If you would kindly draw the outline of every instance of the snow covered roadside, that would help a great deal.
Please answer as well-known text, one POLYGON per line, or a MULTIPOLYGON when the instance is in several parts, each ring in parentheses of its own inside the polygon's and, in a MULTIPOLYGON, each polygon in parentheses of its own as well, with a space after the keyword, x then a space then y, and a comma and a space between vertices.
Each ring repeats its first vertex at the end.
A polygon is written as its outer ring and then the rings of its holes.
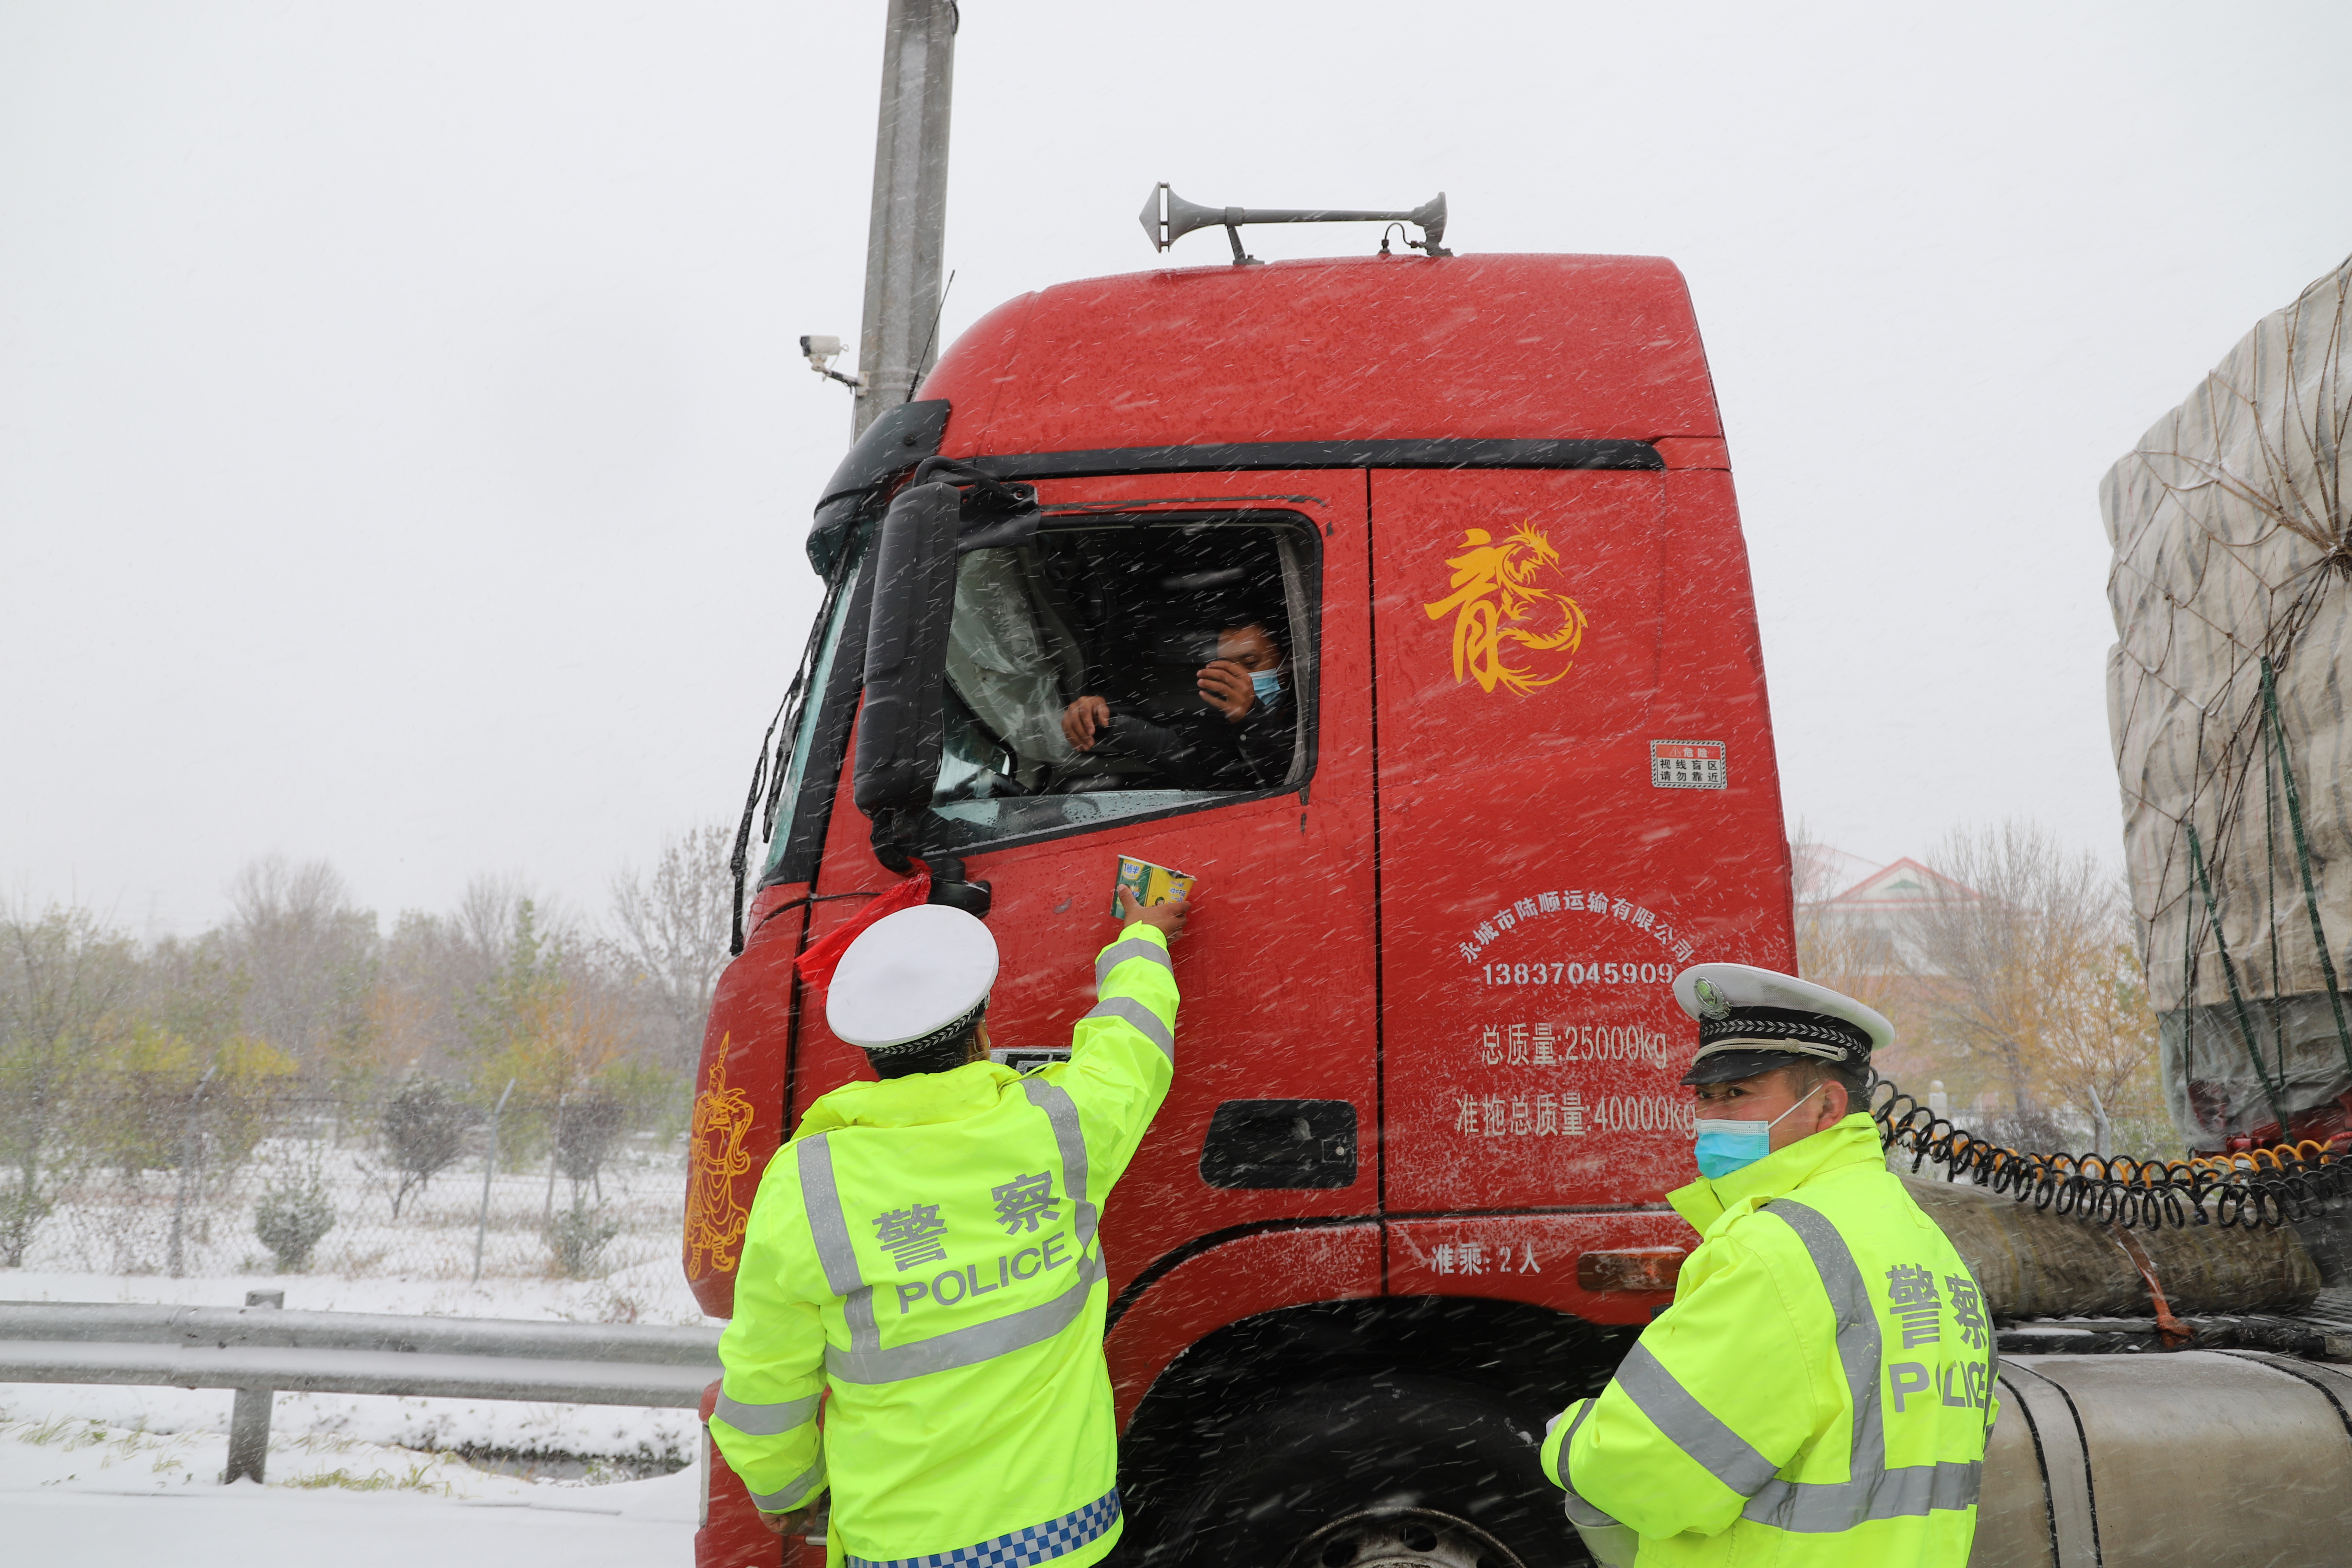
POLYGON ((271 1444, 268 1485, 216 1486, 226 1443, 218 1432, 150 1433, 71 1418, 0 1422, 0 1514, 5 1514, 5 1558, 15 1563, 102 1568, 168 1563, 178 1568, 250 1568, 257 1563, 333 1563, 340 1568, 411 1568, 421 1560, 439 1568, 502 1568, 560 1561, 569 1568, 649 1568, 690 1563, 701 1479, 692 1467, 659 1479, 608 1484, 533 1482, 481 1471, 446 1457, 339 1437, 278 1436, 271 1444))
MULTIPOLYGON (((275 1397, 267 1486, 219 1487, 233 1395, 229 1391, 73 1384, 0 1384, 0 1562, 93 1568, 164 1563, 193 1568, 328 1562, 341 1567, 506 1568, 560 1561, 568 1568, 648 1568, 689 1563, 700 1490, 695 1411, 282 1393, 275 1397), (453 1448, 499 1453, 513 1475, 464 1462, 453 1448), (536 1455, 585 1456, 587 1475, 577 1461, 537 1468, 536 1455), (675 1473, 637 1480, 607 1479, 682 1463, 675 1473), (535 1470, 578 1479, 526 1479, 535 1470)), ((704 1319, 667 1254, 591 1280, 490 1276, 478 1287, 450 1278, 244 1274, 195 1278, 26 1270, 0 1272, 0 1297, 15 1300, 241 1306, 249 1289, 283 1289, 289 1309, 593 1322, 702 1323, 704 1319)))
MULTIPOLYGON (((239 1306, 251 1288, 284 1289, 288 1309, 448 1317, 488 1317, 545 1321, 706 1323, 671 1258, 595 1280, 488 1279, 478 1288, 460 1280, 279 1276, 186 1279, 17 1271, 0 1272, 0 1297, 22 1300, 129 1302, 239 1306)), ((684 1463, 695 1455, 699 1426, 694 1411, 281 1392, 275 1399, 272 1426, 274 1438, 349 1439, 431 1452, 459 1447, 516 1453, 601 1456, 652 1463, 684 1463)), ((233 1394, 227 1391, 74 1384, 0 1384, 0 1420, 34 1423, 69 1418, 157 1432, 207 1432, 212 1474, 220 1471, 233 1394)))

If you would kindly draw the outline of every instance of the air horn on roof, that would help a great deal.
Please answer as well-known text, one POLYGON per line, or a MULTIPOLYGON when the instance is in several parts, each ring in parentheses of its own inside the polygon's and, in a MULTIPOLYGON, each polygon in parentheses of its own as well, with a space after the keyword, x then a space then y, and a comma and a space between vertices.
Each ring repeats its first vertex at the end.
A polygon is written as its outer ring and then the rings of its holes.
POLYGON ((1423 229, 1424 238, 1405 243, 1434 258, 1453 255, 1441 246, 1446 221, 1446 201, 1444 193, 1412 211, 1379 211, 1339 209, 1250 209, 1239 207, 1214 208, 1192 203, 1174 194, 1166 183, 1157 184, 1139 218, 1156 249, 1164 252, 1181 237, 1198 228, 1222 225, 1229 235, 1235 265, 1257 265, 1256 259, 1244 252, 1238 233, 1239 226, 1255 224, 1359 221, 1411 224, 1423 229))

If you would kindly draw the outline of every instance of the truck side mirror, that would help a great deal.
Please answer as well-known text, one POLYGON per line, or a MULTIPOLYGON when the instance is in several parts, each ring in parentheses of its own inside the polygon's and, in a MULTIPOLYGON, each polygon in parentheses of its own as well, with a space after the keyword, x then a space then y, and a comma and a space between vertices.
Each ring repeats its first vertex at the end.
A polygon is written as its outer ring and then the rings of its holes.
POLYGON ((927 807, 940 766, 944 723, 942 690, 956 578, 961 498, 956 487, 944 481, 910 484, 890 504, 877 538, 864 673, 864 705, 857 721, 854 797, 856 807, 876 820, 877 850, 887 836, 884 813, 927 807))

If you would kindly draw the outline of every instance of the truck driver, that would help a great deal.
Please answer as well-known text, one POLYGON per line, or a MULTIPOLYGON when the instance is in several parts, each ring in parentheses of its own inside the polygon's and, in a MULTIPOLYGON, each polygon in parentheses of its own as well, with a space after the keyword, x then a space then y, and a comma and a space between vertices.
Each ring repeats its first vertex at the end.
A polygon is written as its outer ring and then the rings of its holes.
POLYGON ((1122 891, 1123 930, 1095 959, 1098 1003, 1075 1025, 1070 1059, 1025 1075, 989 1060, 983 1016, 999 962, 995 942, 981 920, 943 905, 918 905, 876 920, 845 951, 826 994, 825 1017, 835 1036, 865 1050, 880 1081, 855 1081, 817 1100, 763 1175, 745 1237, 732 1321, 719 1342, 724 1377, 709 1432, 773 1531, 807 1533, 817 1500, 831 1488, 827 1561, 856 1565, 908 1562, 1084 1565, 1102 1561, 1122 1533, 1112 1394, 1103 1347, 1108 1290, 1097 1230, 1100 1210, 1171 1088, 1178 994, 1168 947, 1188 917, 1181 900, 1143 909, 1122 891))
POLYGON ((1683 1082, 1696 1089, 1697 1180, 1668 1196, 1703 1239, 1683 1263, 1673 1305, 1647 1327, 1603 1391, 1556 1417, 1540 1452, 1545 1473, 1566 1489, 1568 1516, 1604 1564, 1695 1564, 1759 1562, 1961 1568, 1969 1555, 1986 1436, 1994 1417, 1992 1331, 1979 1286, 1950 1244, 1888 1171, 1866 1102, 1872 1050, 1892 1040, 1892 1027, 1877 1012, 1819 985, 1768 970, 1719 963, 1685 970, 1673 991, 1698 1027, 1698 1051, 1683 1082))
POLYGON ((1085 695, 1069 703, 1062 714, 1062 731, 1075 751, 1139 758, 1181 787, 1238 789, 1271 787, 1286 782, 1293 750, 1292 716, 1285 705, 1289 679, 1281 646, 1265 620, 1235 615, 1216 634, 1213 655, 1194 675, 1200 705, 1178 710, 1118 711, 1102 695, 1085 695))

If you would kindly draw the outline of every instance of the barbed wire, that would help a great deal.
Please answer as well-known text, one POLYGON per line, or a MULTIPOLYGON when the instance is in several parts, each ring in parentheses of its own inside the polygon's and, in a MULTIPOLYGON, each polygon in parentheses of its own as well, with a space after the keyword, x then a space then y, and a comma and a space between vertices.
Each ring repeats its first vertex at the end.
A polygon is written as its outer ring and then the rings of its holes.
POLYGON ((2138 1229, 2217 1225, 2222 1227, 2269 1228, 2304 1218, 2318 1205, 2352 1191, 2352 1149, 2312 1141, 2219 1155, 2168 1160, 2016 1150, 1959 1127, 1882 1078, 1872 1088, 1872 1113, 1885 1149, 1910 1152, 1915 1173, 1929 1163, 2038 1209, 2138 1229))

